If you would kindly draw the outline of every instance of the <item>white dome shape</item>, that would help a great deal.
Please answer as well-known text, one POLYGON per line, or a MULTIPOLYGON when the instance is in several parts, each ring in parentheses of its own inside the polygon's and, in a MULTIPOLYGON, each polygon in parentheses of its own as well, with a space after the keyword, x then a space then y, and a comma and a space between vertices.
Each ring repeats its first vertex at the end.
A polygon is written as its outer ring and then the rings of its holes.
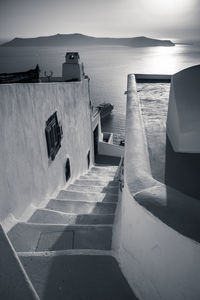
POLYGON ((170 91, 168 111, 167 122, 167 134, 175 152, 192 153, 200 153, 200 64, 192 67, 185 69, 173 75, 171 79, 171 86, 170 91))

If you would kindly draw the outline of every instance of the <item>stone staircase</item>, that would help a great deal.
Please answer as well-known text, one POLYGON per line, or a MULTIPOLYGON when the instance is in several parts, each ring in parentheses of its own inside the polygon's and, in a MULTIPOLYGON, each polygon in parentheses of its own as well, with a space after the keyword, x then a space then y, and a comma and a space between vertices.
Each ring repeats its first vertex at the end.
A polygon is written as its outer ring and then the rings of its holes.
POLYGON ((136 299, 119 268, 117 261, 112 255, 111 247, 112 241, 112 229, 118 197, 118 187, 117 166, 98 165, 90 169, 87 174, 78 178, 74 183, 69 185, 66 190, 61 190, 55 199, 50 199, 46 206, 36 210, 27 222, 19 222, 12 228, 8 234, 10 240, 17 253, 20 260, 36 291, 41 299, 46 299, 93 300, 136 299))

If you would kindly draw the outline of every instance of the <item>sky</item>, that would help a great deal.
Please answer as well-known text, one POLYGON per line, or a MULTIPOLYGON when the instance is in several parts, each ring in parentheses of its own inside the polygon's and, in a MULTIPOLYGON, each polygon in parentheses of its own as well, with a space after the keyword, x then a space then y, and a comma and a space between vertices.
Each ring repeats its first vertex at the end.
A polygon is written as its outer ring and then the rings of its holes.
POLYGON ((71 0, 0 0, 0 39, 11 39, 15 37, 28 37, 45 36, 60 33, 80 33, 100 37, 131 37, 144 35, 149 37, 187 40, 198 39, 200 31, 200 0, 71 0))

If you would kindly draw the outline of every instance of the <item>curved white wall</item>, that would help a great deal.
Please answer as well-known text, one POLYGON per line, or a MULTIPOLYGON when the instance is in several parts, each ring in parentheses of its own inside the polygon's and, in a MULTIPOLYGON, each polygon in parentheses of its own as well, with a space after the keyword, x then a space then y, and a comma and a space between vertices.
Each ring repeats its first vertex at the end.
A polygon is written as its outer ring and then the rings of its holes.
MULTIPOLYGON (((172 228, 168 226, 141 205, 137 203, 135 199, 139 193, 153 186, 157 188, 157 181, 152 178, 150 170, 145 138, 137 96, 134 75, 129 75, 128 80, 127 105, 126 132, 125 157, 124 174, 124 187, 123 191, 120 195, 121 200, 117 210, 113 236, 113 248, 116 252, 122 270, 130 285, 140 300, 200 300, 200 287, 199 283, 200 269, 200 244, 180 234, 172 228)), ((159 200, 155 196, 155 205, 159 206, 159 200)), ((161 212, 165 215, 165 204, 161 212)))
POLYGON ((178 152, 193 153, 200 153, 200 141, 199 137, 200 133, 200 100, 200 64, 183 70, 173 75, 171 81, 171 85, 169 101, 167 124, 167 133, 173 147, 174 151, 178 152))

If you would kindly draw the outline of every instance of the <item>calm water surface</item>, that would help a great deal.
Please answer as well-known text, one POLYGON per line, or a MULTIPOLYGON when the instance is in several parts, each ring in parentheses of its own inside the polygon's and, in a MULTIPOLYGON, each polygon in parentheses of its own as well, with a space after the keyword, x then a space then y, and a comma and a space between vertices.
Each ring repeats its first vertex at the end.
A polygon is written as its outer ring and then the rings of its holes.
POLYGON ((120 46, 109 47, 103 46, 99 47, 81 47, 78 49, 62 47, 0 47, 0 73, 7 72, 23 71, 35 67, 36 63, 40 65, 41 72, 42 77, 45 71, 49 72, 53 70, 53 76, 61 76, 62 63, 65 61, 65 53, 68 51, 79 51, 81 59, 84 63, 86 74, 90 76, 91 95, 93 102, 96 104, 104 102, 111 102, 114 106, 114 110, 110 118, 109 117, 103 125, 103 131, 113 131, 119 139, 124 136, 125 118, 125 105, 126 99, 124 93, 126 89, 127 78, 127 74, 132 73, 159 73, 172 74, 184 68, 200 63, 200 48, 189 45, 178 45, 174 47, 159 47, 137 48, 132 48, 120 46))

